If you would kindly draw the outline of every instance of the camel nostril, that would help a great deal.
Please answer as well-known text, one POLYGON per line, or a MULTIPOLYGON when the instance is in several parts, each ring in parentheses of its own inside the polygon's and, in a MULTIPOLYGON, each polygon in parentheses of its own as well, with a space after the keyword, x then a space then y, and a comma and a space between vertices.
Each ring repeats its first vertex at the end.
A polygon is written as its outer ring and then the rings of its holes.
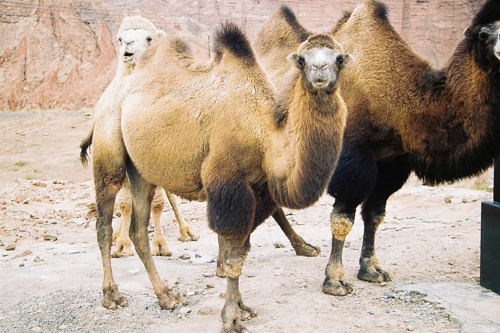
POLYGON ((131 57, 135 54, 128 52, 126 52, 124 55, 124 57, 131 57))

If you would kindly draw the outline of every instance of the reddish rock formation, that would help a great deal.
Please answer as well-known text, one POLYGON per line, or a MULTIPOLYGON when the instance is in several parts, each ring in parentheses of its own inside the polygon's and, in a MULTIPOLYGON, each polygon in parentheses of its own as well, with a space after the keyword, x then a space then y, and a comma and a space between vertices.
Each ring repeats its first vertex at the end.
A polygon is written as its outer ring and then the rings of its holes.
MULTIPOLYGON (((211 28, 222 20, 230 19, 241 25, 252 39, 267 18, 275 12, 282 2, 274 0, 226 0, 222 1, 176 0, 34 0, 29 2, 17 0, 0 2, 0 112, 25 109, 52 109, 75 110, 86 107, 91 109, 114 75, 116 67, 115 61, 117 42, 114 38, 123 16, 141 14, 154 22, 156 26, 167 31, 177 30, 191 42, 193 51, 198 58, 206 58, 208 53, 208 38, 211 28)), ((475 13, 485 0, 384 0, 389 9, 391 22, 415 50, 434 65, 443 65, 475 13)), ((289 0, 283 2, 292 8, 304 26, 313 31, 325 31, 331 29, 344 10, 352 10, 361 0, 301 1, 289 0)))

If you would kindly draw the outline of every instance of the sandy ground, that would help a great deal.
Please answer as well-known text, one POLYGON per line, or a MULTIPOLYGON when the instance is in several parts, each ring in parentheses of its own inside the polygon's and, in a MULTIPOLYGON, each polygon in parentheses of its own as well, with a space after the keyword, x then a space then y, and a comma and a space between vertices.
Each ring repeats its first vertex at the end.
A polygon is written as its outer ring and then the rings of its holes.
MULTIPOLYGON (((91 110, 76 112, 30 112, 0 113, 0 273, 0 332, 219 332, 221 326, 220 311, 224 304, 225 281, 213 276, 218 247, 216 235, 208 229, 204 203, 179 200, 179 207, 194 232, 201 237, 199 241, 186 243, 176 240, 180 234, 169 204, 161 218, 173 257, 156 257, 155 262, 161 275, 188 302, 172 311, 160 310, 146 273, 137 256, 112 260, 115 279, 129 301, 129 306, 113 311, 101 307, 102 266, 95 235, 95 218, 88 218, 88 206, 94 199, 91 171, 82 167, 78 160, 78 146, 91 127, 92 117, 91 110)), ((424 186, 414 177, 389 200, 386 219, 379 229, 377 240, 377 254, 381 265, 393 274, 393 281, 381 284, 370 284, 356 279, 363 226, 358 216, 344 251, 344 264, 347 276, 357 289, 346 297, 329 296, 321 292, 331 239, 329 216, 333 199, 325 195, 312 207, 299 211, 285 210, 294 228, 305 240, 321 248, 321 254, 316 258, 297 257, 287 239, 273 220, 267 221, 252 234, 252 249, 245 263, 240 285, 244 302, 260 314, 245 324, 253 332, 460 332, 460 325, 442 308, 424 299, 422 294, 406 291, 404 286, 420 283, 453 282, 477 285, 479 279, 480 222, 480 201, 492 200, 492 193, 487 191, 492 182, 492 170, 480 177, 452 185, 433 187, 424 186)))

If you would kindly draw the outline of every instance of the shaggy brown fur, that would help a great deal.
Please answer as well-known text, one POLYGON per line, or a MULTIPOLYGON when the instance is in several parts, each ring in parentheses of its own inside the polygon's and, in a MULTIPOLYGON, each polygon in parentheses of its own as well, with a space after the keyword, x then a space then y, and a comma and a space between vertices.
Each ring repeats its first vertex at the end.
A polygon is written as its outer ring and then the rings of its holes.
POLYGON ((357 7, 352 13, 347 13, 332 31, 333 35, 357 61, 343 73, 341 89, 349 111, 342 152, 336 169, 328 188, 328 193, 336 198, 331 218, 333 239, 332 250, 323 287, 324 292, 335 295, 344 295, 352 291, 353 287, 345 277, 342 259, 343 241, 353 226, 356 207, 362 203, 362 212, 365 228, 358 278, 372 282, 390 281, 391 275, 381 268, 376 257, 374 241, 376 230, 384 218, 386 202, 390 195, 400 189, 412 171, 427 182, 440 183, 477 175, 489 167, 500 154, 500 113, 500 93, 499 52, 500 6, 499 1, 488 0, 475 18, 444 69, 436 70, 414 53, 388 22, 386 5, 370 0, 357 7))
POLYGON ((130 232, 137 251, 147 270, 162 308, 173 309, 178 301, 158 275, 150 254, 147 233, 147 222, 155 183, 176 194, 190 199, 207 200, 209 225, 219 236, 227 283, 226 301, 222 314, 224 332, 245 332, 240 319, 256 314, 243 304, 239 288, 239 278, 244 260, 250 248, 249 236, 254 229, 276 210, 277 205, 302 208, 313 203, 323 192, 338 157, 345 123, 346 109, 337 89, 338 73, 342 67, 339 60, 345 56, 339 50, 329 48, 331 37, 322 36, 326 46, 292 54, 290 58, 293 65, 289 90, 280 105, 287 111, 287 119, 278 127, 273 117, 273 109, 276 105, 273 86, 259 65, 243 33, 234 24, 225 24, 216 32, 212 62, 194 63, 189 53, 181 51, 183 43, 177 39, 162 40, 144 54, 144 62, 138 65, 136 71, 127 77, 109 109, 121 115, 121 124, 97 138, 94 131, 94 141, 112 139, 116 154, 94 150, 94 158, 98 214, 98 240, 102 252, 105 274, 103 289, 107 307, 122 305, 124 299, 118 291, 107 262, 113 201, 117 185, 126 176, 121 166, 125 161, 133 198, 133 212, 130 232), (319 157, 329 163, 318 163, 319 157))

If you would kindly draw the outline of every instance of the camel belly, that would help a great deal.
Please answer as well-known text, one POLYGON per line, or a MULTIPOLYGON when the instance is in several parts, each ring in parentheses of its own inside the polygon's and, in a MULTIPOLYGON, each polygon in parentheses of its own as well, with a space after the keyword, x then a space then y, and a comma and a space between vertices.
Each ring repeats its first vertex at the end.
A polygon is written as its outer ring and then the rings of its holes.
POLYGON ((140 108, 124 108, 122 110, 122 131, 127 152, 141 175, 150 183, 160 186, 173 193, 189 199, 203 200, 203 192, 200 172, 203 161, 206 155, 206 139, 194 117, 186 117, 182 110, 153 108, 145 110, 140 108))

